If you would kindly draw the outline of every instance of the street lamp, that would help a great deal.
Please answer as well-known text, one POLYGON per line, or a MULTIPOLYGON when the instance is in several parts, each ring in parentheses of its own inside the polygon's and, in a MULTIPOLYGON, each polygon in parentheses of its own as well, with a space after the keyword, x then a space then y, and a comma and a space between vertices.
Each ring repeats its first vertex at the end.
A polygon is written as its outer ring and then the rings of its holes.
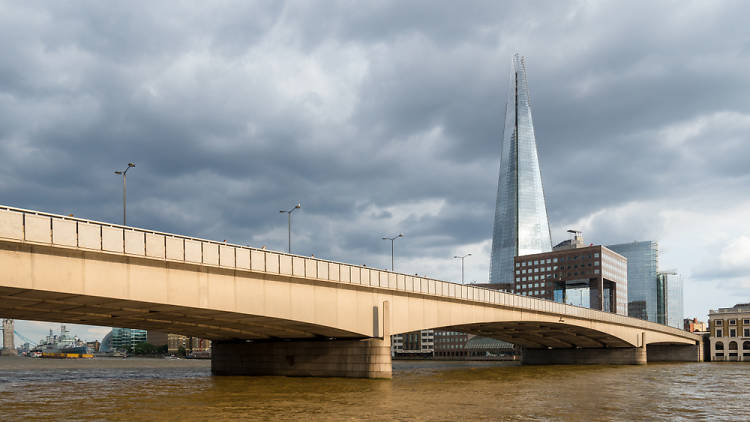
POLYGON ((280 210, 280 213, 287 213, 288 215, 288 253, 291 253, 291 213, 297 209, 301 208, 301 203, 298 202, 294 207, 287 211, 288 210, 280 210))
POLYGON ((467 254, 462 256, 454 256, 454 259, 461 259, 461 284, 464 284, 464 259, 467 257, 473 255, 470 253, 467 254))
POLYGON ((399 233, 399 234, 393 237, 383 237, 382 240, 390 240, 391 242, 391 249, 392 267, 392 271, 394 271, 394 243, 395 239, 405 236, 401 233, 399 233))
POLYGON ((121 175, 122 175, 123 181, 123 225, 126 225, 126 174, 129 169, 136 166, 135 165, 134 163, 129 163, 124 171, 115 171, 114 174, 121 175))

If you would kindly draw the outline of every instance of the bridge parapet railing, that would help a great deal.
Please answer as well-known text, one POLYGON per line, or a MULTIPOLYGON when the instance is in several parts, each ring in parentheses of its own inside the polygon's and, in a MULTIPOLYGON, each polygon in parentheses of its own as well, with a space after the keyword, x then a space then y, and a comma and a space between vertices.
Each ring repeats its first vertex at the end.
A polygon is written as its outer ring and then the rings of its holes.
POLYGON ((421 294, 564 315, 577 318, 594 319, 660 331, 685 336, 685 331, 664 325, 611 313, 475 286, 437 280, 418 275, 408 275, 369 267, 239 245, 133 227, 0 205, 0 239, 134 256, 287 276, 309 278, 339 283, 352 284, 421 294))

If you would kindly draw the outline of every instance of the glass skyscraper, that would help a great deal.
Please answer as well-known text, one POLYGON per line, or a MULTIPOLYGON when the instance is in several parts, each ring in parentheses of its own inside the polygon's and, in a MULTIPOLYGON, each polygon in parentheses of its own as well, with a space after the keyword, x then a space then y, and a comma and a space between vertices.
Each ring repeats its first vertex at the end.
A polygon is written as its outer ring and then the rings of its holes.
POLYGON ((627 258, 628 302, 628 316, 655 322, 659 322, 657 316, 657 303, 659 303, 657 291, 658 253, 658 243, 653 241, 643 241, 606 246, 611 250, 627 258))
POLYGON ((501 148, 501 158, 493 233, 490 273, 490 283, 514 283, 513 265, 515 256, 532 254, 551 251, 551 238, 537 152, 526 73, 525 59, 517 54, 513 56, 508 89, 504 130, 501 148))
POLYGON ((681 277, 678 273, 671 271, 666 272, 659 272, 657 275, 657 322, 677 328, 683 328, 683 283, 681 277))

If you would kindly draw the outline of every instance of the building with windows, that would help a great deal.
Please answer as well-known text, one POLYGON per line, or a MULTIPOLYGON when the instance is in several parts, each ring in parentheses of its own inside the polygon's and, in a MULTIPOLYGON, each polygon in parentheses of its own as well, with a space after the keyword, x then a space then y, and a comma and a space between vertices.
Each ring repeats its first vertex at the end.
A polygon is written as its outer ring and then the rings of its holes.
POLYGON ((681 276, 677 273, 673 271, 657 272, 657 322, 677 328, 682 328, 684 324, 683 321, 683 285, 681 276))
POLYGON ((628 288, 628 315, 637 318, 657 322, 657 300, 658 245, 656 241, 643 241, 611 245, 606 246, 611 250, 627 258, 628 266, 627 270, 628 288))
POLYGON ((628 259, 628 312, 630 316, 679 328, 683 328, 683 284, 681 276, 674 271, 659 271, 659 256, 658 243, 654 241, 640 241, 606 246, 628 259))
POLYGON ((515 256, 532 254, 551 251, 551 238, 533 125, 526 72, 525 58, 517 54, 513 56, 509 84, 503 137, 501 143, 501 157, 492 242, 490 273, 490 283, 513 283, 513 265, 515 256))
POLYGON ((393 358, 430 358, 434 356, 435 334, 434 330, 422 330, 412 332, 394 335, 391 336, 391 353, 393 358))
POLYGON ((111 332, 111 349, 114 351, 129 351, 137 344, 147 342, 147 331, 143 330, 126 328, 113 328, 111 332))
POLYGON ((519 256, 514 259, 515 293, 525 296, 530 296, 578 306, 627 315, 628 289, 627 259, 604 246, 599 245, 584 247, 569 247, 557 248, 551 252, 519 256))
POLYGON ((690 319, 688 318, 683 320, 683 330, 690 332, 707 332, 707 325, 704 321, 700 321, 696 318, 690 319))
POLYGON ((721 308, 717 310, 711 310, 709 313, 709 332, 710 354, 712 361, 750 361, 750 303, 738 304, 731 308, 721 308))
POLYGON ((435 358, 446 359, 464 359, 467 355, 466 344, 471 335, 461 332, 446 330, 435 330, 434 341, 434 354, 435 358))
POLYGON ((500 340, 473 335, 455 331, 443 330, 435 330, 434 343, 434 358, 444 360, 484 360, 513 359, 514 353, 514 345, 500 340))

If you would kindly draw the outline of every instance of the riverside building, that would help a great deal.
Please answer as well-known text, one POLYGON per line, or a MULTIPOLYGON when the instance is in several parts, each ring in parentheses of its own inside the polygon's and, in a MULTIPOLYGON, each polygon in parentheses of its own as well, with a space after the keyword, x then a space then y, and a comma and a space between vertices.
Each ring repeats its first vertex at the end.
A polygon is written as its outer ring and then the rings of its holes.
POLYGON ((578 232, 575 237, 581 241, 567 241, 560 244, 551 252, 521 256, 516 257, 514 261, 515 292, 521 295, 542 298, 558 302, 621 314, 627 316, 628 290, 627 259, 604 246, 582 246, 582 238, 578 232))
POLYGON ((710 310, 709 315, 709 336, 711 360, 716 361, 750 361, 750 303, 736 305, 730 308, 721 308, 717 310, 710 310))

